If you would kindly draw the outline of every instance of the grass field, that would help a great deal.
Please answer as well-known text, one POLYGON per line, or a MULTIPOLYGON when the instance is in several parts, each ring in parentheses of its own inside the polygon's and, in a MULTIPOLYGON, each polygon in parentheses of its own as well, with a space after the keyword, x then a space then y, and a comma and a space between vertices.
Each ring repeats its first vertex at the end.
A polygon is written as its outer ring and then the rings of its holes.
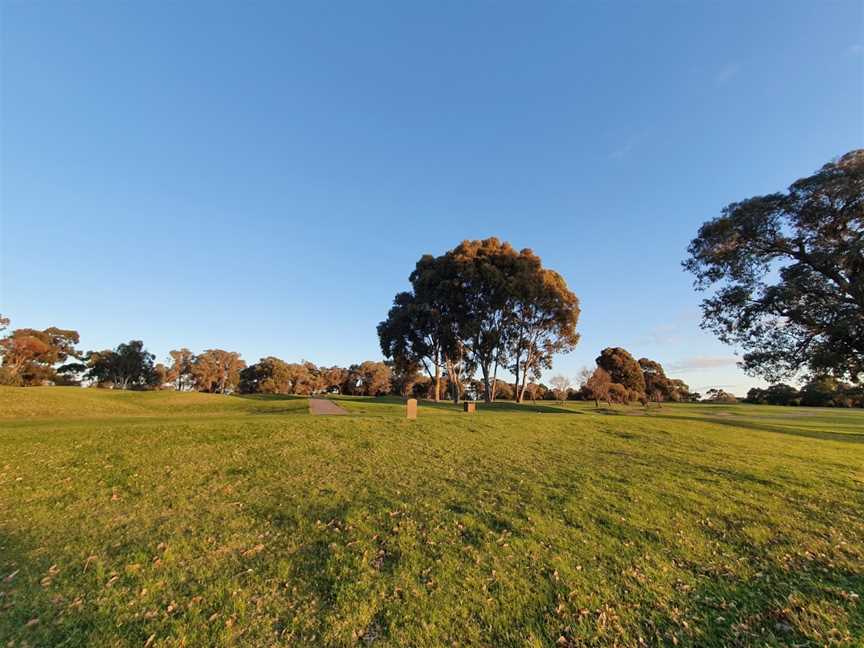
POLYGON ((657 409, 596 410, 592 404, 501 404, 468 416, 449 405, 422 404, 418 421, 405 421, 399 401, 339 398, 350 416, 311 417, 305 399, 232 397, 169 393, 126 393, 68 388, 0 389, 0 646, 32 646, 634 646, 643 645, 864 646, 864 411, 734 406, 672 405, 657 409))

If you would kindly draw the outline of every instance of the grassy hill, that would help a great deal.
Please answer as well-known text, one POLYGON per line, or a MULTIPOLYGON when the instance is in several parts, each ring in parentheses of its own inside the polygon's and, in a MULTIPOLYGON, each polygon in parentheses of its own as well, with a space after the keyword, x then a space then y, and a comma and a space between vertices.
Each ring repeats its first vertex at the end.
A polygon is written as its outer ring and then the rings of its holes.
POLYGON ((338 398, 349 417, 309 417, 305 399, 228 397, 202 394, 133 393, 63 388, 1 389, 0 394, 0 637, 16 646, 205 646, 209 645, 434 646, 827 645, 861 646, 864 632, 864 412, 742 406, 675 405, 646 412, 640 408, 595 409, 592 404, 500 404, 467 416, 448 404, 422 404, 418 421, 405 421, 397 399, 338 398))

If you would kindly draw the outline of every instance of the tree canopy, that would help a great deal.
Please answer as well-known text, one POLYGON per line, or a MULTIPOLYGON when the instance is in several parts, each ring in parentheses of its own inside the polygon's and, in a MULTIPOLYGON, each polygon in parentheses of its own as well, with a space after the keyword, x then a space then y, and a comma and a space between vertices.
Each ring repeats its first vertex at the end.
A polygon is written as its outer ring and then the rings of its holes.
POLYGON ((792 184, 787 192, 760 196, 727 205, 721 215, 703 224, 688 248, 689 256, 682 265, 695 276, 695 286, 700 290, 715 289, 702 303, 703 327, 714 332, 722 341, 740 346, 744 351, 742 366, 749 373, 774 381, 806 371, 816 374, 829 374, 858 383, 864 372, 864 150, 855 150, 828 164, 819 171, 792 184))
POLYGON ((107 384, 119 389, 142 388, 155 385, 159 376, 154 367, 155 356, 146 350, 142 341, 138 340, 132 340, 127 343, 120 344, 114 350, 92 351, 87 354, 85 363, 87 367, 86 377, 96 383, 107 384))
MULTIPOLYGON (((70 358, 78 359, 82 355, 74 348, 80 339, 77 331, 61 329, 56 327, 50 327, 43 330, 25 328, 13 330, 10 334, 0 340, 0 353, 2 353, 2 382, 21 385, 37 385, 47 381, 52 381, 58 376, 54 367, 70 358)), ((9 323, 9 319, 0 317, 0 328, 5 329, 9 323)))
POLYGON ((617 383, 639 394, 644 394, 646 390, 645 379, 640 365, 630 353, 621 347, 606 347, 596 359, 597 366, 603 368, 610 376, 613 383, 617 383))
POLYGON ((522 400, 529 377, 538 378, 542 369, 551 367, 552 354, 570 351, 580 339, 575 330, 579 314, 578 298, 568 289, 561 275, 542 267, 541 259, 528 249, 517 252, 509 243, 490 238, 477 241, 464 241, 455 248, 438 257, 426 255, 419 260, 410 276, 412 291, 397 294, 387 318, 378 325, 378 332, 383 354, 397 362, 413 362, 423 367, 435 385, 435 397, 439 397, 441 380, 446 373, 455 400, 459 399, 463 381, 478 368, 482 376, 484 401, 494 400, 498 369, 510 369, 516 376, 516 399, 522 400))

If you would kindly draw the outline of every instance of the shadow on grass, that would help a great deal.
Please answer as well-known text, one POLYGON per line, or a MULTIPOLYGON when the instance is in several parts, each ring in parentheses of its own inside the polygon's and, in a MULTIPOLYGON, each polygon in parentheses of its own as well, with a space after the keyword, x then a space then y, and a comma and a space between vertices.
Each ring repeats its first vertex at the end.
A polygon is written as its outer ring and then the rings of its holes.
POLYGON ((675 421, 687 420, 702 423, 708 423, 740 429, 741 428, 808 438, 843 442, 848 443, 864 443, 864 434, 846 433, 840 433, 825 431, 797 430, 782 426, 759 422, 759 423, 739 418, 728 420, 717 417, 705 416, 698 417, 690 416, 669 415, 657 413, 650 418, 657 419, 667 419, 675 421))
MULTIPOLYGON (((570 409, 565 406, 559 406, 530 402, 517 403, 513 401, 498 401, 488 404, 481 401, 466 401, 474 402, 478 413, 486 411, 499 412, 541 413, 560 414, 582 414, 586 413, 580 410, 570 409)), ((328 395, 327 398, 336 402, 343 401, 351 403, 374 406, 404 406, 406 399, 398 396, 364 397, 336 395, 328 395)), ((430 399, 418 399, 418 407, 422 409, 432 409, 456 413, 463 412, 463 401, 456 405, 450 400, 435 401, 430 399)))
POLYGON ((486 404, 482 402, 477 402, 477 411, 490 411, 511 412, 534 413, 567 414, 583 414, 586 413, 580 410, 569 409, 565 406, 559 406, 542 404, 535 402, 528 402, 518 403, 511 401, 498 401, 490 404, 486 404))
POLYGON ((235 394, 234 397, 247 400, 263 401, 300 400, 305 400, 309 398, 306 396, 282 394, 235 394))

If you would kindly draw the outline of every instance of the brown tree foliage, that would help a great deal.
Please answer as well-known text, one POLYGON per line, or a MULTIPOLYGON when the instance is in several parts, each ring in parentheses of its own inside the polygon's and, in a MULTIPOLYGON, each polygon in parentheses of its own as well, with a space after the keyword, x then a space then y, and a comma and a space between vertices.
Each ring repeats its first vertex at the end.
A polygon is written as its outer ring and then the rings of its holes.
POLYGON ((594 400, 598 408, 600 401, 608 401, 611 406, 609 392, 612 381, 608 372, 601 367, 597 367, 584 384, 582 388, 585 398, 594 400))
POLYGON ((55 366, 70 358, 80 358, 80 353, 74 348, 80 339, 77 331, 51 327, 43 330, 27 329, 16 329, 0 340, 0 351, 2 358, 3 373, 7 382, 27 386, 41 384, 46 381, 52 381, 56 376, 55 366))
POLYGON ((618 383, 629 389, 639 393, 645 393, 645 382, 642 369, 632 355, 624 349, 619 347, 609 347, 602 350, 600 355, 596 359, 597 366, 603 368, 610 376, 613 383, 618 383))
POLYGON ((173 350, 169 352, 172 362, 166 377, 167 381, 174 382, 177 390, 181 391, 192 387, 192 367, 195 361, 195 356, 188 348, 182 348, 178 350, 173 350))
POLYGON ((240 373, 246 366, 239 353, 216 349, 211 349, 205 351, 196 357, 191 369, 192 376, 197 389, 201 391, 213 393, 228 393, 233 391, 237 388, 240 378, 240 373))

